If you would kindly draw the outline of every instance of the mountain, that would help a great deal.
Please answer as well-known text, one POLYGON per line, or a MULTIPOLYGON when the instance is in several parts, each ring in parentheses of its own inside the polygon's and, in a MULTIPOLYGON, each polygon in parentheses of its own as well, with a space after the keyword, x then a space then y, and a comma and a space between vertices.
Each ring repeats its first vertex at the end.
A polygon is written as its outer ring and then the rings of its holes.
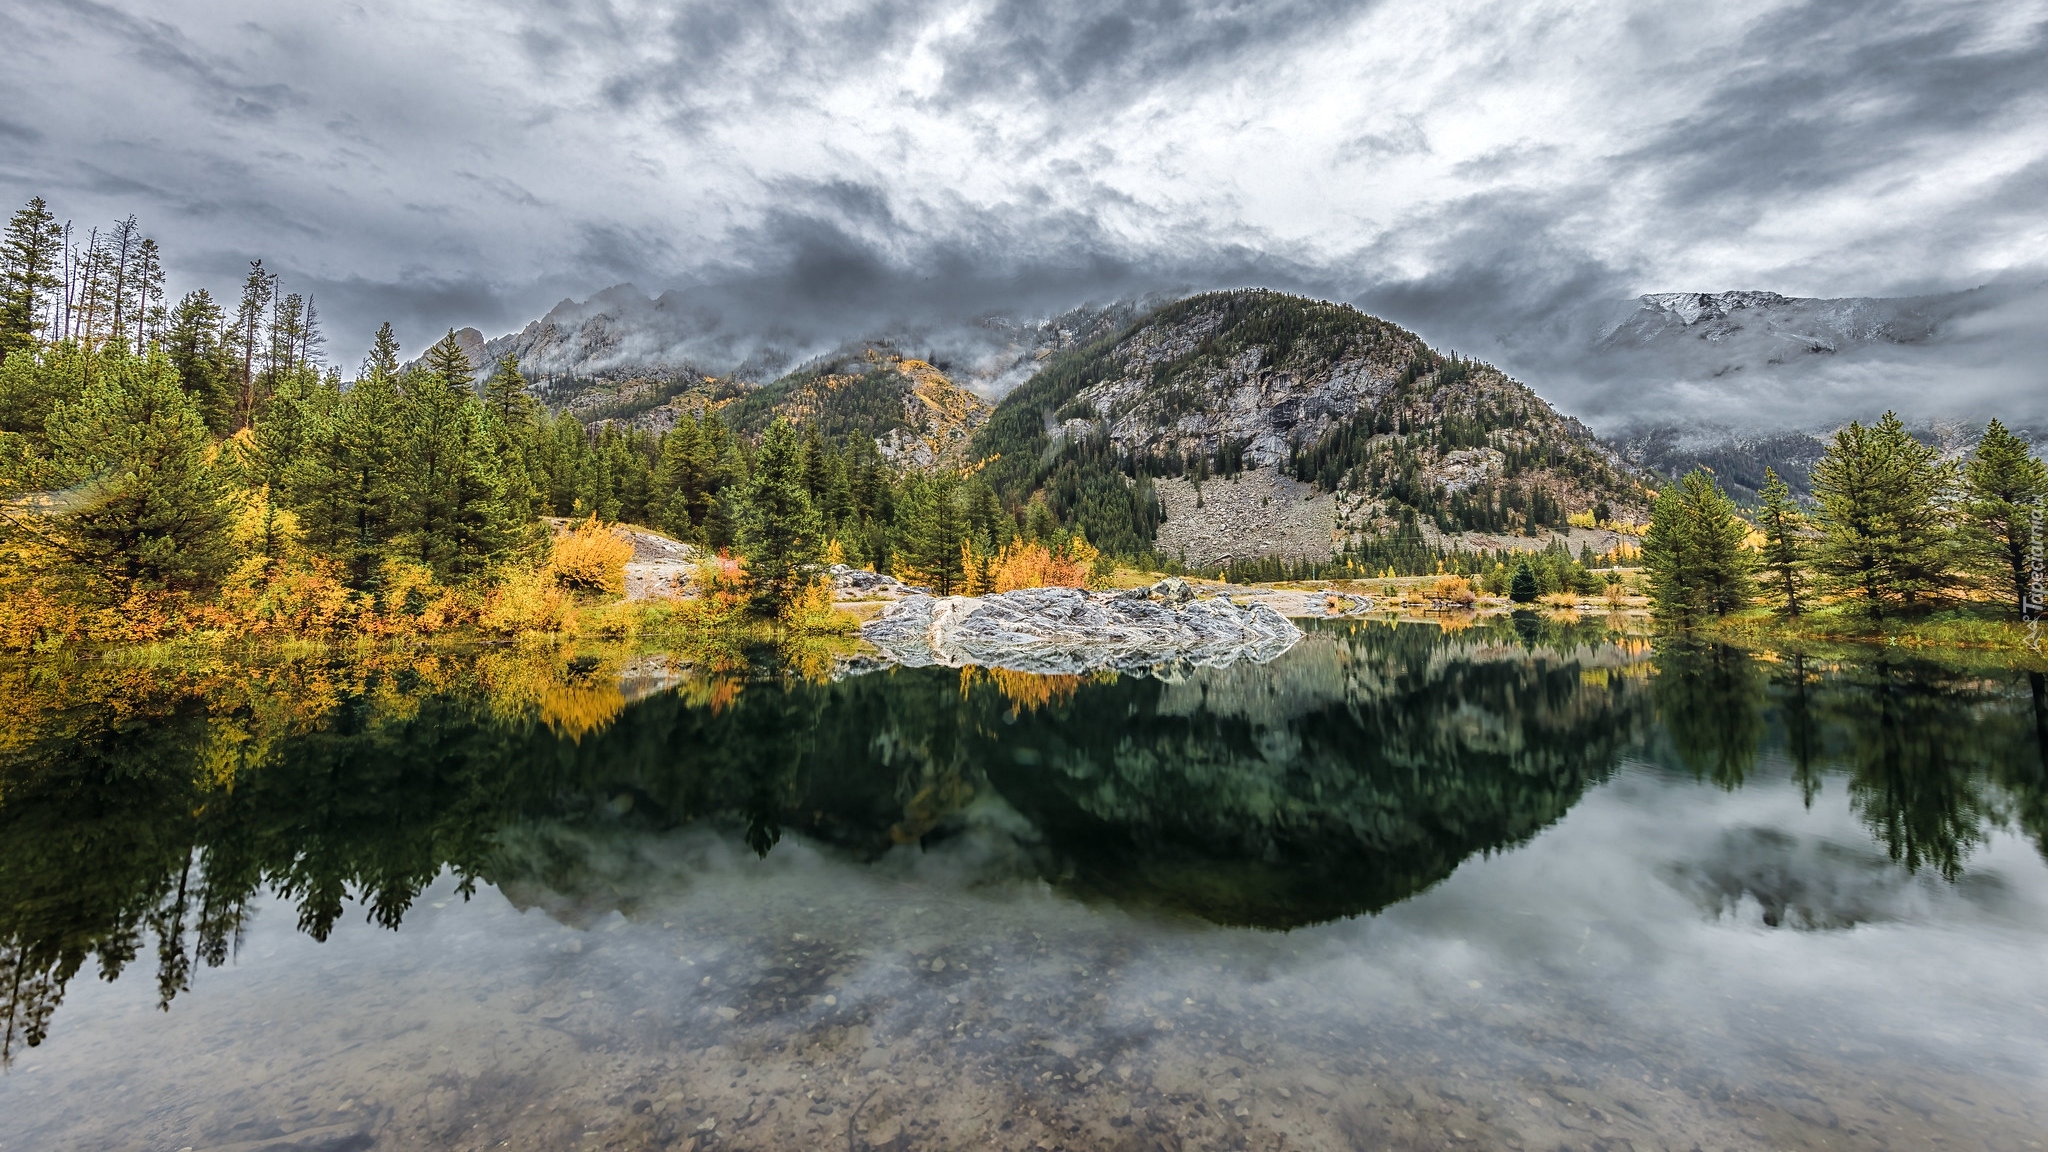
POLYGON ((869 347, 858 352, 825 358, 747 394, 722 412, 728 423, 739 431, 758 434, 778 415, 817 429, 826 439, 838 442, 853 434, 872 438, 883 458, 905 467, 964 466, 970 435, 985 421, 991 409, 987 401, 955 384, 947 375, 928 362, 906 357, 886 347, 869 347))
POLYGON ((968 319, 933 319, 882 326, 859 341, 784 328, 777 322, 740 323, 696 296, 674 291, 651 298, 623 283, 580 302, 566 299, 519 331, 488 340, 473 327, 457 333, 474 365, 486 365, 507 354, 516 356, 537 397, 552 408, 588 419, 612 419, 661 430, 672 425, 675 409, 720 405, 785 376, 814 373, 818 362, 854 355, 871 346, 916 356, 965 390, 992 401, 1023 381, 1048 357, 1090 341, 1135 317, 1141 305, 1129 301, 1081 306, 1051 317, 980 316, 968 319))
POLYGON ((1995 415, 2010 427, 2048 426, 2048 392, 2039 367, 2048 361, 2048 284, 2003 280, 1969 290, 1917 296, 1809 298, 1768 291, 1658 292, 1615 303, 1561 310, 1495 337, 1500 357, 1544 383, 1547 395, 1610 436, 1645 428, 1669 428, 1689 440, 1720 428, 1736 439, 1762 439, 1793 432, 1816 434, 1893 409, 1911 425, 1982 424, 1995 415))
POLYGON ((1299 559, 1326 559, 1344 544, 1410 528, 1433 540, 1456 536, 1470 546, 1502 546, 1505 534, 1563 530, 1569 516, 1607 504, 1610 516, 1641 515, 1645 498, 1628 465, 1576 420, 1560 415, 1532 391, 1486 363, 1440 356, 1413 333, 1349 307, 1260 289, 1209 293, 1158 308, 1090 344, 1048 358, 1036 376, 1004 398, 973 440, 972 455, 990 460, 989 479, 1012 502, 1040 497, 1106 548, 1127 553, 1154 547, 1198 563, 1276 555, 1299 559))
POLYGON ((1645 294, 1637 299, 1635 307, 1599 334, 1593 347, 1601 351, 1666 349, 1719 374, 1786 362, 1800 356, 1831 355, 1869 344, 1922 344, 1932 339, 1946 323, 1989 302, 1981 290, 1906 298, 1798 298, 1767 291, 1685 292, 1645 294))

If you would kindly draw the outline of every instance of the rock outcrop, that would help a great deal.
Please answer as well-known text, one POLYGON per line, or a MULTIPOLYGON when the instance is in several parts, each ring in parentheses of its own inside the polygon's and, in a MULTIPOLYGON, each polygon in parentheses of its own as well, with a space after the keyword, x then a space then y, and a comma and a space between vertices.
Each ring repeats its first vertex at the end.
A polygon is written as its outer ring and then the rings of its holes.
POLYGON ((893 576, 855 568, 842 564, 835 564, 829 568, 828 573, 833 582, 835 599, 857 601, 898 600, 910 595, 927 594, 929 590, 923 586, 908 585, 893 576))
POLYGON ((1073 674, 1104 668, 1172 677, 1194 667, 1221 667, 1243 660, 1263 663, 1289 650, 1303 635, 1290 621, 1261 604, 1243 608, 1225 598, 1196 599, 1180 606, 1117 593, 1090 594, 1073 588, 1039 588, 979 597, 908 596, 862 628, 862 636, 894 661, 906 665, 981 666, 1044 674, 1073 674))

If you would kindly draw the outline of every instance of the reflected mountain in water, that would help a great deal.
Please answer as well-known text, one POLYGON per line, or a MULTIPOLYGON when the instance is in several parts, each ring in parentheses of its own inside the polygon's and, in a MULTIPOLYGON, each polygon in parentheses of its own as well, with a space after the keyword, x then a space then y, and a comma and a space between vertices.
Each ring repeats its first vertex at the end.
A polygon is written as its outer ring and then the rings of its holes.
MULTIPOLYGON (((689 860, 660 852, 679 828, 705 826, 765 857, 793 833, 857 865, 949 838, 974 837, 982 881, 1028 881, 1141 911, 1277 929, 1378 910, 1436 884, 1469 858, 1526 842, 1639 750, 1735 788, 1763 757, 1785 756, 1810 789, 1825 770, 1846 772, 1858 807, 1894 863, 1955 879, 1984 827, 2005 822, 2043 833, 2040 684, 1912 666, 1810 666, 1720 650, 1663 649, 1651 657, 1642 641, 1532 621, 1458 631, 1354 622, 1324 625, 1274 664, 1199 670, 1179 680, 903 669, 832 679, 817 653, 755 662, 756 672, 677 676, 667 663, 603 652, 529 651, 143 667, 79 661, 0 665, 0 703, 17 722, 0 739, 0 1015, 7 1054, 44 1038, 67 985, 90 961, 106 979, 151 962, 162 1005, 233 953, 255 901, 267 890, 295 907, 299 929, 324 940, 352 901, 390 929, 443 871, 575 924, 688 883, 689 860)), ((1701 881, 1716 892, 1770 886, 1739 869, 1701 881)))

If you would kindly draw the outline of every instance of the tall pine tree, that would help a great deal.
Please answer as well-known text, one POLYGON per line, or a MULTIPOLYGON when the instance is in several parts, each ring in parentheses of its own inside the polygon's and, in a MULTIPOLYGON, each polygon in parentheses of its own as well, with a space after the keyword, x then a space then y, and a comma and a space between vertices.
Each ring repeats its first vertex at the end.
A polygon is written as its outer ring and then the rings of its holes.
POLYGON ((1762 561, 1769 589, 1789 617, 1801 614, 1801 597, 1805 580, 1805 519, 1795 502, 1789 487, 1772 467, 1765 466, 1766 483, 1760 493, 1758 527, 1764 538, 1762 561))
POLYGON ((778 417, 764 434, 745 495, 744 514, 740 524, 740 545, 755 592, 756 609, 776 613, 809 581, 823 546, 818 515, 802 483, 800 446, 794 428, 786 418, 778 417))
POLYGON ((1750 557, 1742 547, 1748 529, 1710 474, 1697 468, 1661 492, 1653 508, 1651 526, 1644 539, 1643 556, 1657 616, 1686 628, 1708 614, 1723 615, 1744 605, 1753 591, 1750 557))
POLYGON ((402 537, 406 552, 445 578, 459 579, 477 574, 502 555, 511 542, 514 527, 505 498, 505 485, 480 399, 466 385, 452 384, 437 371, 416 371, 406 376, 399 406, 399 418, 403 432, 402 537))
POLYGON ((252 261, 234 320, 232 337, 234 354, 237 361, 237 400, 234 425, 237 429, 250 425, 261 404, 265 353, 268 347, 267 318, 274 291, 274 281, 264 269, 260 260, 252 261))
POLYGON ((2028 445, 1994 418, 1963 469, 1963 496, 1967 522, 1967 553, 1972 568, 2009 591, 2015 611, 2023 613, 2029 597, 2030 556, 2036 516, 2048 513, 2048 468, 2033 455, 2028 445))
POLYGON ((0 241, 0 361, 13 352, 33 348, 48 322, 47 313, 52 291, 62 285, 60 271, 63 255, 63 231, 42 199, 36 196, 12 216, 0 241))
POLYGON ((1952 476, 1934 450, 1913 439, 1895 413, 1887 412, 1874 426, 1854 422, 1836 433, 1812 474, 1813 493, 1819 505, 1820 540, 1816 549, 1816 569, 1826 587, 1851 596, 1876 619, 1924 605, 1947 583, 1952 566, 1953 540, 1944 498, 1952 476))
POLYGON ((464 351, 455 330, 450 329, 444 338, 429 348, 423 357, 419 368, 440 378, 448 388, 470 390, 473 386, 475 368, 464 351))
POLYGON ((400 449, 406 439, 401 398, 392 375, 373 359, 368 371, 342 394, 329 413, 312 429, 302 461, 291 470, 289 484, 309 545, 340 562, 355 588, 374 588, 380 563, 393 552, 394 539, 405 524, 407 470, 402 465, 400 449))
POLYGON ((171 311, 164 343, 184 390, 191 395, 215 434, 225 436, 234 429, 239 393, 235 383, 236 371, 223 336, 224 312, 203 287, 186 294, 171 311))

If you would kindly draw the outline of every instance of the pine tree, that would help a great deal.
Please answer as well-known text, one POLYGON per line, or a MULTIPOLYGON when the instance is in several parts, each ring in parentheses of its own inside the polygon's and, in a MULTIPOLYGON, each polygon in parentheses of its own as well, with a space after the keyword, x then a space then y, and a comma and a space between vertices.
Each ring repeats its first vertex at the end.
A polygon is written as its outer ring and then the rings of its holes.
POLYGON ((214 434, 224 436, 233 430, 239 392, 234 383, 234 371, 222 334, 224 313, 204 288, 186 294, 172 310, 164 344, 184 390, 193 398, 214 434))
POLYGON ((1948 582, 1954 543, 1943 504, 1952 471, 1939 463, 1937 451, 1915 441, 1895 414, 1887 411, 1877 424, 1867 427, 1854 422, 1836 433, 1812 474, 1821 536, 1816 552, 1816 569, 1826 587, 1853 597, 1876 619, 1924 604, 1948 582))
POLYGON ((2015 610, 2024 616, 2028 604, 2032 546, 2037 531, 2048 531, 2035 520, 2048 512, 2048 466, 2032 455, 2029 446, 1995 419, 1991 421, 1963 471, 1963 498, 1967 521, 1967 550, 1971 568, 2000 584, 2008 580, 2015 610))
POLYGON ((544 481, 537 476, 540 407, 528 392, 525 378, 519 370, 516 356, 507 355, 499 359, 492 375, 485 381, 483 402, 487 419, 495 442, 495 453, 505 481, 507 509, 513 521, 522 523, 532 520, 543 513, 544 481))
POLYGON ((45 328, 50 295, 62 282, 59 272, 63 257, 63 231, 41 197, 34 198, 12 216, 0 241, 0 360, 17 351, 32 348, 45 328))
POLYGON ((1528 604, 1537 600, 1539 592, 1537 577, 1528 560, 1525 558, 1518 561, 1511 580, 1509 596, 1512 602, 1519 604, 1528 604))
POLYGON ((72 485, 71 507, 55 515, 51 539, 64 554, 120 585, 133 588, 193 588, 206 586, 227 567, 229 512, 223 479, 209 458, 210 437, 197 407, 180 388, 169 359, 158 350, 147 357, 109 356, 97 378, 75 402, 60 405, 49 419, 49 441, 58 481, 72 485))
POLYGON ((1742 546, 1748 529, 1736 514, 1733 504, 1706 470, 1696 469, 1662 491, 1653 508, 1651 526, 1644 539, 1643 554, 1656 614, 1685 628, 1706 614, 1724 615, 1744 605, 1753 591, 1750 558, 1742 546))
POLYGON ((309 545, 343 564, 354 587, 372 588, 380 562, 391 554, 393 541, 402 526, 406 489, 399 448, 404 438, 401 399, 392 376, 373 363, 369 371, 341 394, 331 411, 311 430, 303 459, 289 471, 289 484, 309 545))
POLYGON ((659 459, 654 475, 652 501, 658 526, 679 540, 699 540, 702 525, 709 511, 717 458, 699 421, 684 413, 673 429, 663 437, 659 459))
POLYGON ((373 339, 373 343, 359 378, 381 373, 387 380, 395 381, 399 373, 399 358, 401 349, 390 324, 387 320, 381 324, 373 339))
POLYGON ((474 382, 474 368, 463 349, 455 331, 451 328, 444 338, 428 349, 422 359, 421 369, 440 378, 448 388, 470 390, 474 382))
POLYGON ((30 449, 40 445, 44 440, 48 419, 58 404, 77 399, 103 370, 101 358, 75 344, 69 342, 21 350, 0 365, 0 431, 22 436, 30 449))
POLYGON ((132 280, 134 296, 131 312, 135 348, 139 354, 145 351, 148 343, 163 337, 168 317, 164 307, 164 275, 160 249, 152 238, 144 237, 138 247, 132 280))
POLYGON ((496 361, 493 373, 485 382, 483 394, 485 407, 502 424, 509 427, 531 422, 539 407, 528 391, 527 381, 521 372, 516 355, 508 354, 496 361))
POLYGON ((511 542, 513 526, 505 499, 505 481, 499 469, 481 402, 470 387, 450 385, 437 371, 409 373, 397 409, 403 432, 401 530, 404 551, 446 579, 476 575, 502 554, 511 542))
POLYGON ((807 582, 823 547, 817 513, 802 485, 800 446, 794 428, 786 418, 778 417, 764 434, 745 495, 744 512, 740 522, 740 544, 754 588, 756 609, 771 613, 779 611, 807 582))
POLYGON ((1801 612, 1800 600, 1805 580, 1805 520, 1793 498, 1789 487, 1771 467, 1765 466, 1766 483, 1760 494, 1758 526, 1764 537, 1762 558, 1770 589, 1781 601, 1786 615, 1797 617, 1801 612))
POLYGON ((320 419, 320 380, 309 371, 296 371, 280 379, 251 424, 253 451, 247 454, 252 474, 244 478, 249 487, 268 486, 273 499, 288 505, 291 500, 286 472, 301 458, 320 419))
POLYGON ((238 388, 234 425, 238 429, 249 425, 261 403, 259 375, 263 367, 261 356, 267 347, 266 318, 274 292, 273 280, 264 269, 260 260, 252 261, 234 321, 233 346, 237 360, 238 388))

